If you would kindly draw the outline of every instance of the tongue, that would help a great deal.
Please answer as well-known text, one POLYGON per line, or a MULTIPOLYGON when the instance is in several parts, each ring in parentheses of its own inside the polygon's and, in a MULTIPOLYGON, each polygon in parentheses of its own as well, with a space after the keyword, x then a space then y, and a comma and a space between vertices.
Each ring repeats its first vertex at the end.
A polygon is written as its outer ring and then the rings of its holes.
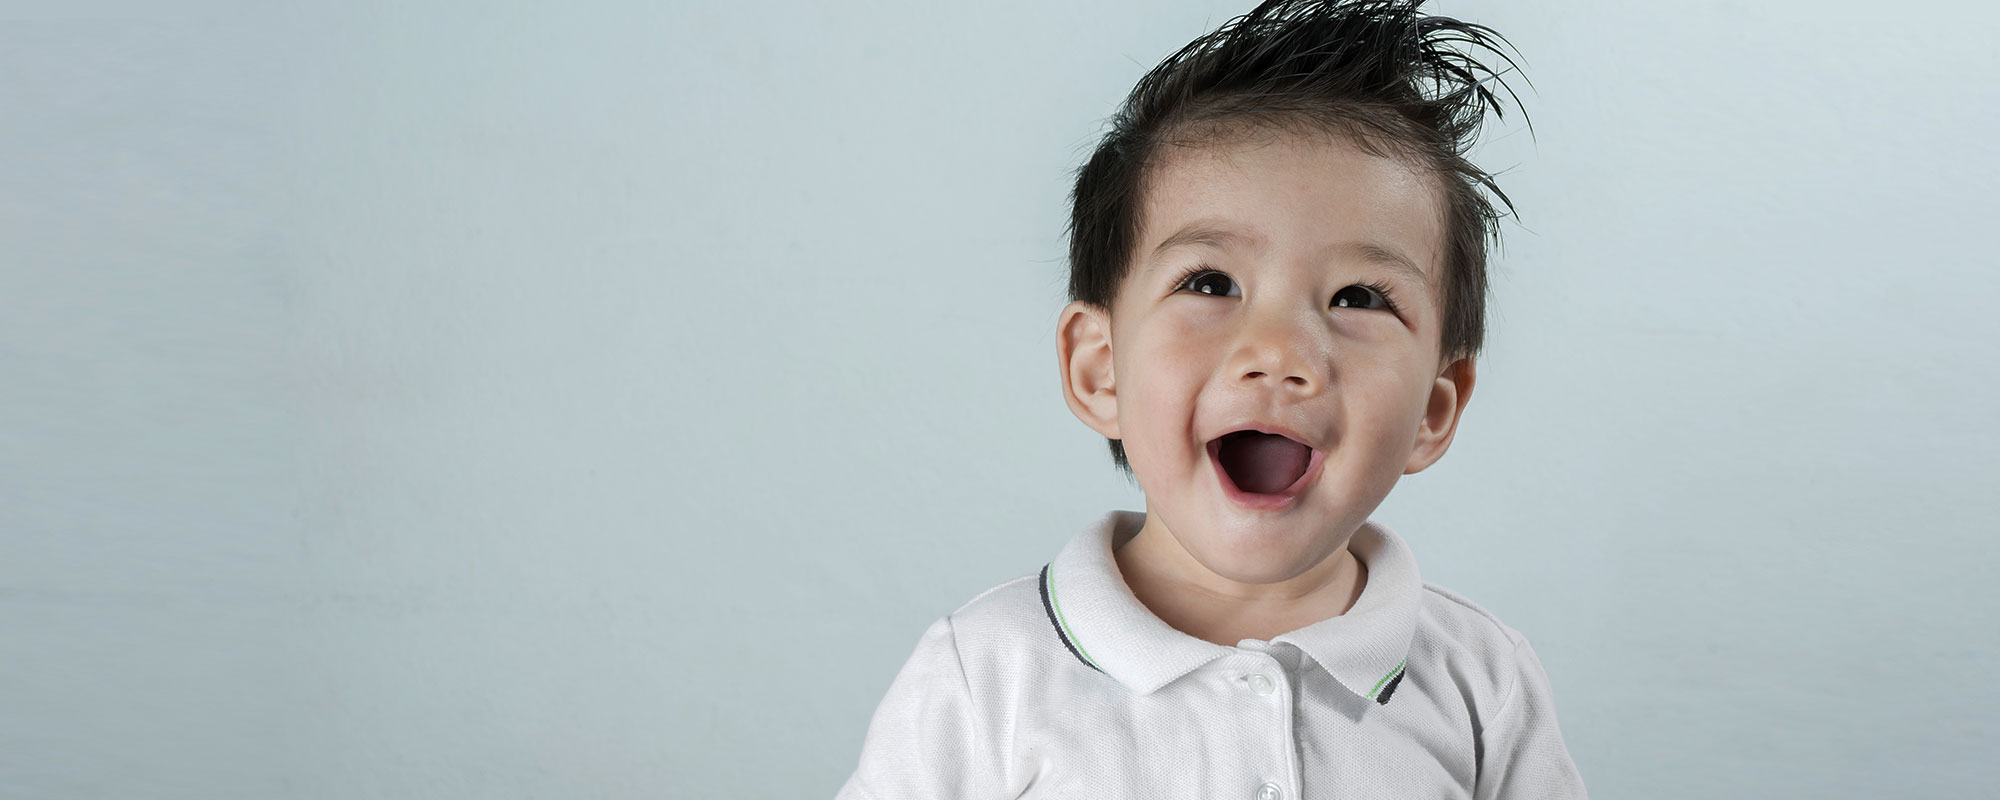
POLYGON ((1238 487, 1247 492, 1263 494, 1278 494, 1303 475, 1309 463, 1311 452, 1309 448, 1282 436, 1252 432, 1243 432, 1225 437, 1219 449, 1221 464, 1238 487))

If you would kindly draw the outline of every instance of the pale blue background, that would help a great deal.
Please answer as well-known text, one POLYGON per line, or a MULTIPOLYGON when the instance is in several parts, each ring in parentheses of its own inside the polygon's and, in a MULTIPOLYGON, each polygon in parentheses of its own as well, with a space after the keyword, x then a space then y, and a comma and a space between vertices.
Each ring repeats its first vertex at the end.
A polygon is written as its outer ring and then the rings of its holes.
MULTIPOLYGON (((361 3, 6 8, 0 32, 0 798, 828 797, 853 769, 870 714, 927 623, 991 586, 1035 570, 1105 509, 1144 507, 1059 397, 1053 331, 1064 288, 1062 228, 1071 173, 1136 77, 1250 1, 984 4, 361 3)), ((1490 353, 1455 447, 1437 467, 1403 482, 1376 515, 1411 540, 1427 578, 1468 594, 1530 637, 1548 668, 1571 751, 1597 797, 1973 797, 2000 781, 1996 522, 1995 132, 1995 12, 1987 4, 1463 2, 1435 8, 1497 27, 1526 55, 1535 140, 1511 117, 1477 154, 1523 210, 1495 264, 1490 353)))

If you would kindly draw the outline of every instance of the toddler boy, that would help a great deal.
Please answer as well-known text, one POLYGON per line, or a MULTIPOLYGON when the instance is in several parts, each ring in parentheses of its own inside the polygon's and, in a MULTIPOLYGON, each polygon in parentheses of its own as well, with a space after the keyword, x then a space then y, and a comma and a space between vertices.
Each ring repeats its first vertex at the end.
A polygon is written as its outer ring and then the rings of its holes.
POLYGON ((1464 154, 1486 111, 1501 112, 1489 85, 1500 77, 1452 45, 1494 46, 1490 28, 1417 12, 1422 2, 1271 1, 1192 43, 1141 79, 1075 183, 1071 224, 1071 300, 1058 321, 1059 364, 1066 403, 1085 424, 1109 439, 1114 462, 1144 489, 1146 512, 1112 511, 1077 535, 1042 569, 984 592, 928 628, 876 711, 843 799, 962 798, 1583 798, 1585 789, 1562 740, 1543 666, 1522 636, 1464 597, 1423 582, 1404 540, 1370 517, 1400 477, 1423 470, 1444 455, 1472 391, 1483 329, 1486 247, 1499 217, 1478 189, 1506 197, 1464 154))

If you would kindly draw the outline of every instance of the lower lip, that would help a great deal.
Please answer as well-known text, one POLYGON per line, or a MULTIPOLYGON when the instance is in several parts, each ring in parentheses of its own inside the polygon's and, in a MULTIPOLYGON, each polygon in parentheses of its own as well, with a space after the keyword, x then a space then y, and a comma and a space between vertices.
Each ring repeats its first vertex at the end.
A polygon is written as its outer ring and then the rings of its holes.
POLYGON ((1246 492, 1237 486, 1219 463, 1219 439, 1208 445, 1207 450, 1212 466, 1224 492, 1231 501, 1242 507, 1254 510, 1279 510, 1290 506, 1303 491, 1317 479, 1324 461, 1324 452, 1313 449, 1308 468, 1296 481, 1281 492, 1272 494, 1262 494, 1246 492))

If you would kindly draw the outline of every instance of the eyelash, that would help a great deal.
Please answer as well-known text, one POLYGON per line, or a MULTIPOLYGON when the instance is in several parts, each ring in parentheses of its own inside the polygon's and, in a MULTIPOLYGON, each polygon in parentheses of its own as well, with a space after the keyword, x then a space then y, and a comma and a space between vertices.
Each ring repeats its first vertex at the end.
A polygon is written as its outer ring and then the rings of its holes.
MULTIPOLYGON (((1370 282, 1351 284, 1373 291, 1380 297, 1385 308, 1392 313, 1399 313, 1399 306, 1393 297, 1388 287, 1376 282, 1370 282)), ((1187 289, 1189 281, 1193 278, 1203 274, 1212 272, 1226 276, 1226 274, 1205 265, 1196 265, 1185 270, 1176 280, 1173 286, 1175 291, 1187 289)))

